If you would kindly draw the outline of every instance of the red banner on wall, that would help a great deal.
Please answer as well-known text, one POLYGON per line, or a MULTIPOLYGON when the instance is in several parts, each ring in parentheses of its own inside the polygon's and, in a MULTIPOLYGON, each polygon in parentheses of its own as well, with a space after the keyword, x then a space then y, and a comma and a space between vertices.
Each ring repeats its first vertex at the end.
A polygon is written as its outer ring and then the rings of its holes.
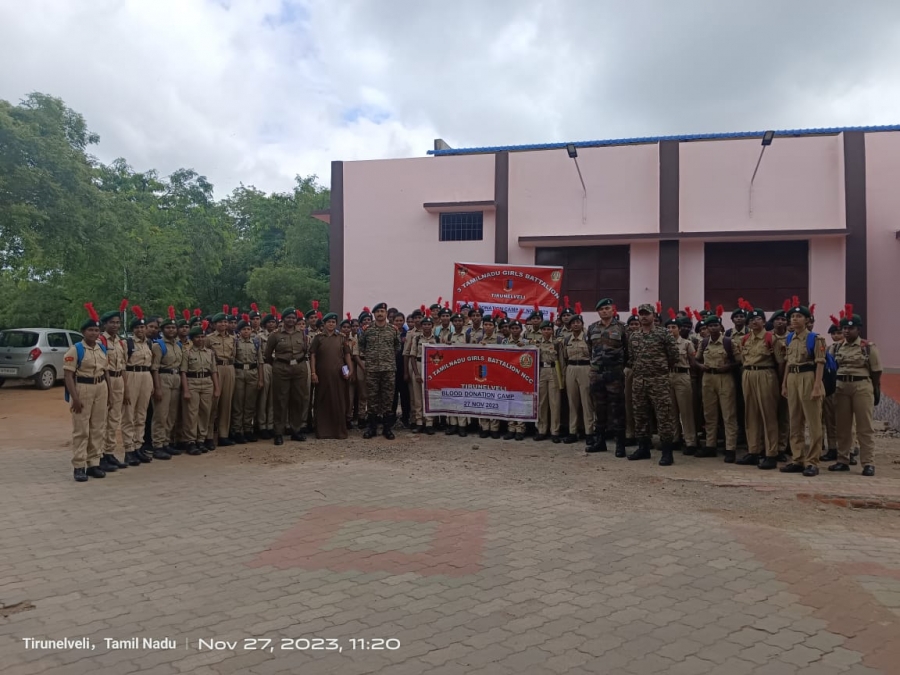
POLYGON ((563 268, 544 266, 526 266, 473 263, 455 263, 454 270, 453 302, 456 307, 457 303, 476 302, 488 313, 497 307, 513 318, 521 308, 527 315, 537 304, 548 320, 551 313, 556 313, 561 303, 563 268))
POLYGON ((424 393, 425 415, 452 415, 527 421, 536 421, 538 414, 538 350, 533 347, 524 348, 500 346, 461 345, 457 346, 424 345, 423 353, 424 393))

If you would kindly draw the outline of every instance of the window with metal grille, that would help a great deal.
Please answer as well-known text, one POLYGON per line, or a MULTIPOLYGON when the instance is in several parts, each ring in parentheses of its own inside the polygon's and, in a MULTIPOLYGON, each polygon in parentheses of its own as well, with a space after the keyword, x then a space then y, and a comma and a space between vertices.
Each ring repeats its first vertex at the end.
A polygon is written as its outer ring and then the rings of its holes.
POLYGON ((483 239, 483 212, 472 212, 468 213, 440 213, 440 228, 439 241, 479 241, 483 239))

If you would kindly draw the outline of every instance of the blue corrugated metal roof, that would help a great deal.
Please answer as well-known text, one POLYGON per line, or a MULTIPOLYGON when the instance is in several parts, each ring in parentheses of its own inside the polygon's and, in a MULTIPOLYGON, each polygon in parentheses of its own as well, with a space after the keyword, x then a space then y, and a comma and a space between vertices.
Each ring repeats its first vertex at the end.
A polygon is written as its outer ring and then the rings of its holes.
MULTIPOLYGON (((561 149, 572 143, 579 148, 597 147, 636 144, 656 143, 662 141, 693 141, 756 138, 761 138, 766 130, 739 132, 657 136, 571 142, 463 148, 455 148, 440 150, 429 150, 427 154, 436 156, 489 153, 504 151, 524 151, 561 149)), ((883 125, 878 126, 842 127, 784 130, 775 130, 775 136, 806 136, 835 134, 852 131, 871 132, 900 131, 900 125, 883 125)))

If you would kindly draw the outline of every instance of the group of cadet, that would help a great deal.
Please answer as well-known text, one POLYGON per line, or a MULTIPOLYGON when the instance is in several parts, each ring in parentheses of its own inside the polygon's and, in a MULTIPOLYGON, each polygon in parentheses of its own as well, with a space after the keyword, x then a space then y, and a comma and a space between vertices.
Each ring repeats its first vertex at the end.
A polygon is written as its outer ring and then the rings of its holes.
POLYGON ((540 358, 539 415, 533 440, 572 444, 584 441, 586 453, 607 452, 607 440, 615 443, 615 456, 632 460, 651 459, 652 434, 659 434, 662 467, 673 464, 675 450, 698 458, 719 456, 720 428, 724 433, 724 462, 771 469, 817 476, 820 459, 834 461, 829 471, 849 471, 857 446, 864 476, 874 475, 873 407, 879 402, 881 366, 876 345, 860 338, 861 318, 849 306, 831 321, 831 345, 813 331, 815 306, 803 306, 795 296, 769 317, 742 299, 730 317, 735 328, 722 332, 723 307, 663 312, 661 305, 639 305, 623 323, 610 297, 595 304, 600 319, 586 327, 580 305, 565 303, 548 321, 536 307, 524 321, 522 312, 512 319, 498 309, 487 315, 477 306, 423 305, 406 316, 382 303, 339 321, 334 313, 320 314, 317 302, 305 315, 292 307, 262 315, 254 303, 245 315, 235 308, 203 318, 201 310, 184 310, 180 319, 171 306, 166 317, 145 317, 140 307, 132 306, 128 337, 120 337, 128 304, 100 316, 88 302, 89 318, 80 326, 85 339, 66 353, 64 370, 73 419, 73 469, 76 482, 180 454, 199 455, 227 446, 269 439, 282 446, 285 436, 300 443, 312 429, 318 438, 344 439, 357 422, 367 440, 380 434, 391 440, 398 422, 415 433, 465 435, 474 428, 482 438, 523 441, 529 431, 522 421, 424 415, 422 353, 426 344, 536 346, 540 358), (125 461, 115 457, 120 433, 125 461), (738 459, 739 444, 747 451, 738 459))

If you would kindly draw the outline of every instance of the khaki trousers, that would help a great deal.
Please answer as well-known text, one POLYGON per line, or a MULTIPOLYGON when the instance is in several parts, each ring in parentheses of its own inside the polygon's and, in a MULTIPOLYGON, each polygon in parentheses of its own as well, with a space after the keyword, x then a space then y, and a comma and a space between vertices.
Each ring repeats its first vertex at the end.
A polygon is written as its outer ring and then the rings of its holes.
POLYGON ((676 419, 680 418, 681 426, 676 425, 675 442, 682 440, 687 447, 697 447, 697 438, 693 402, 693 392, 690 373, 673 372, 669 374, 672 398, 676 419))
POLYGON ((277 361, 273 366, 274 427, 275 435, 282 435, 288 426, 296 433, 300 432, 306 420, 304 414, 308 411, 309 401, 309 369, 306 361, 291 365, 277 361))
POLYGON ((851 451, 853 447, 853 422, 856 427, 856 439, 859 445, 861 465, 874 465, 875 436, 873 426, 874 400, 874 390, 871 380, 864 381, 852 382, 838 381, 836 390, 833 396, 837 423, 838 447, 838 461, 849 465, 851 451))
POLYGON ((117 447, 117 433, 122 428, 125 384, 124 375, 117 377, 108 377, 109 388, 108 393, 108 408, 104 438, 103 454, 114 454, 117 447))
POLYGON ((256 415, 256 425, 259 430, 272 430, 274 421, 274 413, 272 383, 272 366, 269 364, 264 364, 263 369, 263 388, 257 392, 256 415))
MULTIPOLYGON (((411 421, 415 424, 420 426, 425 425, 423 391, 424 383, 417 382, 415 376, 410 373, 410 397, 412 404, 412 414, 411 421)), ((351 403, 352 401, 352 393, 351 395, 351 403)))
POLYGON ((189 400, 184 400, 183 411, 185 442, 199 444, 204 443, 208 436, 208 425, 212 408, 214 387, 211 376, 204 378, 188 378, 188 388, 191 396, 189 400))
POLYGON ((776 457, 779 451, 779 435, 778 402, 779 395, 776 369, 758 370, 744 370, 742 374, 742 386, 744 398, 746 436, 749 454, 760 454, 764 451, 767 457, 776 457))
POLYGON ((790 428, 790 439, 793 461, 804 466, 818 466, 822 452, 822 401, 811 399, 815 378, 815 372, 787 373, 787 386, 790 428), (806 444, 805 437, 807 424, 809 428, 810 439, 809 448, 806 444))
MULTIPOLYGON (((500 428, 500 420, 496 419, 488 418, 479 418, 479 426, 482 431, 499 432, 500 428)), ((430 420, 431 422, 431 418, 426 418, 430 420)))
POLYGON ((366 369, 364 365, 359 365, 356 370, 356 390, 358 406, 358 418, 361 424, 367 417, 368 410, 367 399, 366 369))
POLYGON ((106 381, 98 384, 75 383, 78 397, 82 405, 81 413, 72 412, 73 429, 72 446, 73 455, 72 464, 74 468, 84 468, 92 466, 98 466, 102 453, 106 428, 108 401, 108 389, 106 381))
POLYGON ((835 399, 835 393, 831 396, 828 396, 823 399, 823 444, 828 450, 837 449, 838 443, 838 438, 836 422, 835 399))
POLYGON ((626 437, 630 439, 635 438, 635 429, 633 409, 633 371, 629 368, 624 368, 625 380, 625 404, 626 426, 626 437))
POLYGON ((180 398, 180 375, 161 373, 159 375, 161 387, 162 400, 154 403, 152 426, 153 448, 160 448, 168 445, 177 417, 180 398))
POLYGON ((217 365, 217 372, 219 381, 220 393, 219 398, 214 398, 207 430, 210 438, 217 432, 219 437, 226 437, 230 431, 232 398, 234 394, 235 370, 232 365, 217 365))
POLYGON ((235 434, 253 433, 253 422, 257 404, 259 373, 259 369, 235 369, 235 386, 232 400, 231 423, 230 431, 235 434))
POLYGON ((591 399, 590 388, 590 366, 578 366, 568 365, 565 372, 565 381, 566 393, 569 411, 569 426, 568 433, 576 436, 579 432, 579 420, 581 420, 585 434, 590 434, 594 433, 594 407, 591 399))
POLYGON ((540 367, 539 376, 539 412, 537 429, 539 434, 546 435, 549 431, 551 435, 556 436, 560 434, 561 421, 560 416, 560 394, 559 383, 555 367, 540 367))
POLYGON ((525 423, 517 420, 508 420, 508 431, 511 433, 525 433, 525 423))
POLYGON ((717 441, 719 414, 721 413, 725 429, 726 451, 736 451, 738 432, 734 375, 729 372, 720 374, 714 373, 704 373, 702 380, 702 394, 706 433, 706 448, 717 448, 717 441))
POLYGON ((123 414, 123 446, 125 452, 132 452, 141 448, 143 444, 143 437, 147 413, 153 387, 152 376, 150 372, 127 372, 125 376, 127 385, 129 391, 130 405, 125 406, 123 414))

